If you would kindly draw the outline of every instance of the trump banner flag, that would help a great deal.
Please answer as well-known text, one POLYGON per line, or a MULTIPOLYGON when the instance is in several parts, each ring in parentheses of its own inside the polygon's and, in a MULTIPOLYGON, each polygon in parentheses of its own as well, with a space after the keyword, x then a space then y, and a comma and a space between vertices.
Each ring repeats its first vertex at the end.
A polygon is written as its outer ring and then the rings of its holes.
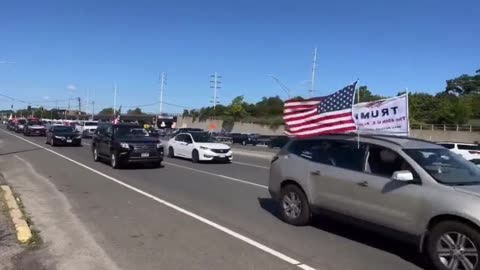
POLYGON ((361 103, 354 105, 353 110, 354 117, 358 132, 362 133, 376 133, 389 134, 403 136, 407 136, 409 132, 408 105, 408 99, 407 95, 403 95, 397 97, 381 100, 370 102, 361 103))

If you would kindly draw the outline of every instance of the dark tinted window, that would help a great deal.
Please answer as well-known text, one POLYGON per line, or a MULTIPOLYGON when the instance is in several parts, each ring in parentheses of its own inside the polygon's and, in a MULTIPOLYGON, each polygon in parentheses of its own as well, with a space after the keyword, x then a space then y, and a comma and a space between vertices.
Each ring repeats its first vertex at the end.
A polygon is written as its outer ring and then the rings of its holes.
POLYGON ((438 144, 448 149, 453 149, 455 145, 453 144, 445 144, 441 143, 443 144, 438 144))
POLYGON ((192 136, 194 141, 197 142, 201 143, 206 142, 214 142, 214 141, 211 135, 207 132, 192 132, 191 135, 192 136))
POLYGON ((314 141, 312 140, 299 140, 291 143, 288 149, 289 152, 300 157, 305 158, 311 160, 312 158, 312 146, 314 145, 314 141))
POLYGON ((409 170, 415 177, 415 172, 407 162, 397 153, 392 150, 380 146, 374 145, 369 145, 369 151, 367 165, 367 172, 381 176, 391 178, 395 171, 409 170))
POLYGON ((356 171, 364 171, 364 162, 366 150, 366 146, 363 144, 358 145, 358 143, 354 142, 347 141, 343 141, 317 140, 312 149, 313 153, 314 161, 320 163, 333 166, 356 171))
POLYGON ((72 127, 68 126, 54 126, 54 132, 74 132, 74 129, 72 127))
POLYGON ((476 145, 469 145, 461 144, 457 144, 457 148, 461 150, 473 150, 480 151, 480 146, 476 145))
POLYGON ((187 136, 188 135, 182 134, 180 134, 175 137, 175 141, 180 141, 184 142, 187 136))
POLYGON ((142 137, 149 136, 147 131, 144 129, 137 126, 115 126, 114 131, 115 137, 119 138, 134 137, 142 137))

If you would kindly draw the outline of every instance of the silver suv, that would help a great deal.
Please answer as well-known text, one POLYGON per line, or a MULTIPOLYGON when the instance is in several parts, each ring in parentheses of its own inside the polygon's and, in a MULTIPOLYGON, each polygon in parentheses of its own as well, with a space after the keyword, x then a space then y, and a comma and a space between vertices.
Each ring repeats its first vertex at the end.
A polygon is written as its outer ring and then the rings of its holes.
POLYGON ((426 252, 436 269, 480 269, 479 259, 480 243, 480 168, 443 147, 430 142, 411 138, 376 135, 360 136, 359 140, 356 135, 333 135, 313 138, 292 140, 272 160, 269 182, 269 191, 273 199, 279 203, 281 218, 287 223, 299 226, 308 224, 313 213, 328 213, 353 223, 366 225, 405 240, 412 240, 419 248, 420 252, 426 252))

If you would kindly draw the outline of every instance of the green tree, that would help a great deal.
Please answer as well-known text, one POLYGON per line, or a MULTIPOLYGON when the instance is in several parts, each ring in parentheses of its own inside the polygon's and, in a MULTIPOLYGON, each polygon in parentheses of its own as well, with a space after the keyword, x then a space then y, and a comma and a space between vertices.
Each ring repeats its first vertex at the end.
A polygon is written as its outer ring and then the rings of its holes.
POLYGON ((144 115, 146 114, 142 112, 141 108, 140 108, 136 107, 138 108, 132 109, 127 110, 127 115, 144 115))
MULTIPOLYGON (((367 86, 360 86, 358 90, 356 90, 360 92, 356 94, 359 95, 360 103, 365 102, 369 102, 384 99, 385 97, 379 95, 375 95, 369 90, 367 86)), ((358 97, 355 97, 355 103, 358 103, 358 97)))
POLYGON ((232 117, 234 121, 236 121, 241 120, 245 115, 246 117, 246 111, 244 105, 244 98, 243 96, 239 96, 235 98, 234 98, 231 103, 228 107, 226 111, 226 114, 232 117))
POLYGON ((480 70, 478 69, 474 75, 470 75, 464 74, 456 78, 452 79, 446 81, 446 87, 445 91, 450 93, 454 93, 459 95, 476 94, 480 94, 480 70))
POLYGON ((105 108, 101 110, 98 114, 103 115, 113 115, 114 113, 114 111, 112 107, 108 107, 110 108, 105 108))

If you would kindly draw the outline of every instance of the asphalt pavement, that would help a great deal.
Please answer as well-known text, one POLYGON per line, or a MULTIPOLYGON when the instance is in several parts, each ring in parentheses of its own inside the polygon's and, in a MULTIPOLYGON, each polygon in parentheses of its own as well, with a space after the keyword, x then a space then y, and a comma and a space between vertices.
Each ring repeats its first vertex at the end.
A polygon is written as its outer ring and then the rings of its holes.
MULTIPOLYGON (((316 217, 312 226, 296 227, 281 222, 276 215, 276 208, 267 191, 269 159, 235 155, 233 164, 194 164, 187 160, 166 158, 162 168, 151 168, 139 166, 114 171, 106 164, 93 162, 88 140, 84 141, 84 147, 53 147, 46 145, 44 137, 24 137, 20 134, 12 133, 2 128, 0 132, 2 143, 0 156, 13 155, 28 163, 38 174, 49 181, 65 198, 70 210, 85 232, 90 233, 95 248, 105 253, 105 261, 111 261, 120 269, 333 269, 422 269, 423 259, 416 251, 416 247, 403 244, 376 234, 323 217, 316 217)), ((69 224, 58 224, 60 228, 69 224)))

